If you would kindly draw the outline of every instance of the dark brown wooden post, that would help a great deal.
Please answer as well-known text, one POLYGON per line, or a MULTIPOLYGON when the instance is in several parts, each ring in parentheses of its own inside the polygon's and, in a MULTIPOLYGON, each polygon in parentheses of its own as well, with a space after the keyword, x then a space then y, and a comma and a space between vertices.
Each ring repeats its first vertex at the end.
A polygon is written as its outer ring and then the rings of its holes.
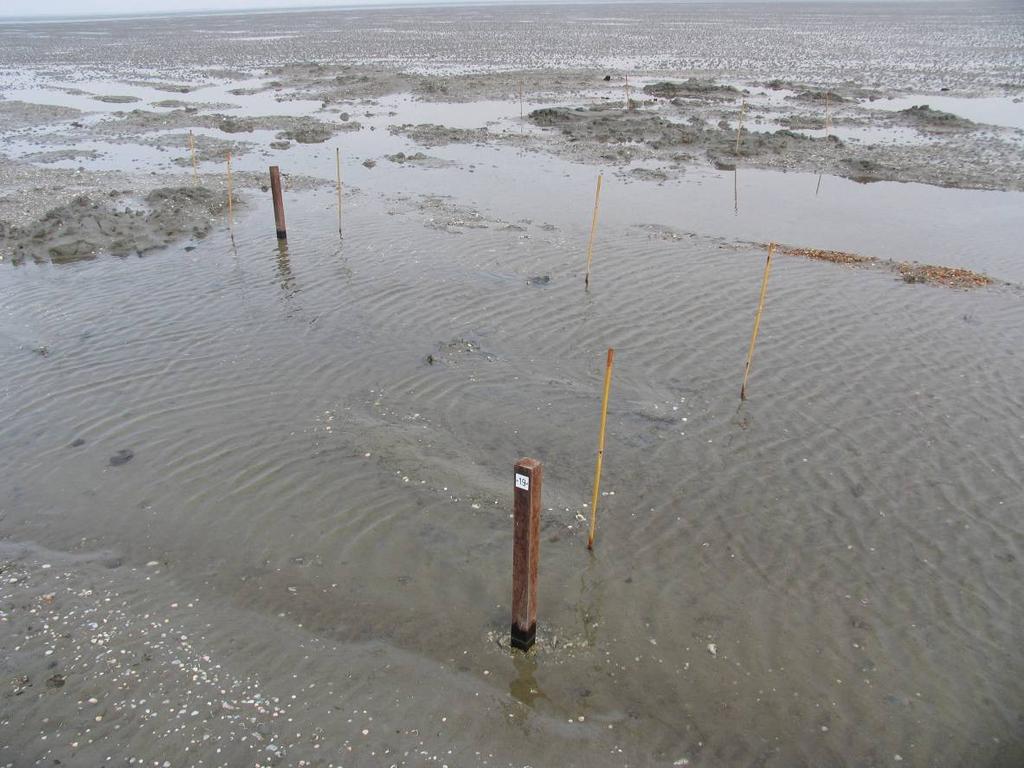
POLYGON ((517 462, 514 469, 514 512, 513 579, 511 646, 524 651, 529 650, 535 642, 537 607, 537 583, 539 556, 539 536, 542 480, 543 472, 541 463, 535 459, 525 458, 517 462))
POLYGON ((271 166, 270 171, 271 187, 277 234, 278 239, 283 240, 287 238, 284 207, 281 186, 280 172, 278 166, 271 166))

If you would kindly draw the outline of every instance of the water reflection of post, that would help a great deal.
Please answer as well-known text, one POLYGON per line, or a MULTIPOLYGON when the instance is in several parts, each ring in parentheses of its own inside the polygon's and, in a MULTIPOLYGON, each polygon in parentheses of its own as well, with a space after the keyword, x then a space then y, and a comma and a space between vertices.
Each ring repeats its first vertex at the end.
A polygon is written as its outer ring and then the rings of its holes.
POLYGON ((290 296, 295 292, 295 279, 290 264, 287 240, 277 240, 277 270, 281 288, 290 296))
POLYGON ((734 166, 734 215, 738 215, 738 164, 734 166))
POLYGON ((537 669, 536 659, 531 655, 525 654, 514 654, 513 661, 517 675, 509 684, 509 691, 512 697, 532 709, 539 698, 547 701, 547 697, 539 687, 535 677, 537 669))
POLYGON ((819 174, 817 181, 816 190, 815 195, 817 196, 820 191, 822 178, 823 174, 819 174))

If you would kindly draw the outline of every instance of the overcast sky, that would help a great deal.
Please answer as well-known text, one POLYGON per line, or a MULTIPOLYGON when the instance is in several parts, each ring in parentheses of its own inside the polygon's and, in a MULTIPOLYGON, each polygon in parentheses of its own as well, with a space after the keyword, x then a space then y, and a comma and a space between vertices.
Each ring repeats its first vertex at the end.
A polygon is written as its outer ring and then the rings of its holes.
MULTIPOLYGON (((105 14, 129 14, 212 10, 240 11, 273 8, 289 8, 324 6, 366 5, 390 5, 421 2, 435 4, 443 2, 469 2, 473 0, 0 0, 0 17, 53 16, 83 16, 105 14)), ((535 2, 544 0, 503 0, 507 2, 535 2)), ((676 0, 676 2, 700 2, 708 0, 676 0)))
POLYGON ((121 14, 177 11, 210 10, 233 10, 340 5, 353 5, 394 4, 411 0, 0 0, 0 17, 11 16, 121 14))

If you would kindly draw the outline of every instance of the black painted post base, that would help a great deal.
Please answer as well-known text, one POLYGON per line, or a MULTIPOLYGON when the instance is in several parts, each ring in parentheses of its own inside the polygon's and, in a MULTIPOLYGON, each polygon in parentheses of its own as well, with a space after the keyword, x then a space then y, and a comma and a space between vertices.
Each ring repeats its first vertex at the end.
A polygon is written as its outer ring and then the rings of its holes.
POLYGON ((535 643, 536 629, 536 623, 527 631, 521 630, 517 625, 513 624, 511 628, 511 644, 513 648, 524 651, 528 651, 535 643))

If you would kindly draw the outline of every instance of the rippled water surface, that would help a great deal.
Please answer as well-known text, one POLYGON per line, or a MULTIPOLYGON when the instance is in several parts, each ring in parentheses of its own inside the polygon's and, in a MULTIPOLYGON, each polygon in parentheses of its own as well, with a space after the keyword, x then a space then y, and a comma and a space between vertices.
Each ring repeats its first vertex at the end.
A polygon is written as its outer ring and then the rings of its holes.
MULTIPOLYGON (((269 195, 250 189, 231 230, 221 221, 209 237, 138 258, 108 257, 66 266, 0 264, 0 403, 0 534, 70 552, 110 551, 134 567, 156 560, 167 578, 224 611, 206 633, 281 692, 305 662, 317 667, 314 706, 296 715, 296 732, 323 727, 321 765, 383 765, 1018 766, 1024 764, 1024 388, 1021 195, 764 172, 695 172, 663 186, 606 178, 590 291, 582 286, 595 169, 505 147, 451 146, 430 151, 457 164, 440 170, 347 164, 343 236, 339 238, 333 189, 287 191, 288 242, 275 240, 269 195), (737 397, 765 255, 753 242, 768 239, 941 263, 936 253, 1009 282, 971 292, 907 283, 886 269, 857 269, 780 255, 774 265, 746 404, 737 397), (512 468, 521 455, 545 462, 538 646, 528 658, 508 652, 512 468), (606 348, 617 350, 595 552, 584 548, 606 348)), ((290 16, 283 38, 264 39, 279 17, 199 17, 157 23, 199 31, 189 44, 218 51, 230 28, 242 57, 298 39, 314 53, 324 43, 314 14, 290 16)), ((620 10, 593 8, 538 12, 558 17, 623 57, 644 24, 624 20, 625 37, 607 35, 620 10)), ((283 160, 289 171, 333 178, 334 145, 297 148, 283 160)), ((422 11, 451 35, 524 10, 422 11)), ((380 132, 344 138, 349 153, 416 151, 407 140, 380 132)), ((386 16, 417 56, 441 33, 412 13, 406 29, 386 16)), ((477 124, 474 108, 503 121, 519 113, 512 103, 455 106, 450 124, 477 124)), ((944 5, 924 23, 951 31, 965 7, 944 5)), ((837 21, 815 4, 799 10, 807 30, 837 21)), ((124 746, 145 754, 155 736, 125 727, 124 746)), ((393 109, 418 118, 443 108, 397 98, 393 109)), ((87 25, 55 31, 70 57, 87 25)), ((248 746, 207 761, 251 764, 248 746)), ((264 170, 266 157, 249 155, 239 170, 264 170)), ((369 12, 352 20, 356 30, 382 22, 369 12)), ((726 19, 767 12, 732 5, 726 19)), ((164 54, 155 43, 139 53, 157 63, 164 54)), ((948 65, 969 65, 966 43, 948 65)), ((13 46, 0 59, 30 56, 13 46)))

